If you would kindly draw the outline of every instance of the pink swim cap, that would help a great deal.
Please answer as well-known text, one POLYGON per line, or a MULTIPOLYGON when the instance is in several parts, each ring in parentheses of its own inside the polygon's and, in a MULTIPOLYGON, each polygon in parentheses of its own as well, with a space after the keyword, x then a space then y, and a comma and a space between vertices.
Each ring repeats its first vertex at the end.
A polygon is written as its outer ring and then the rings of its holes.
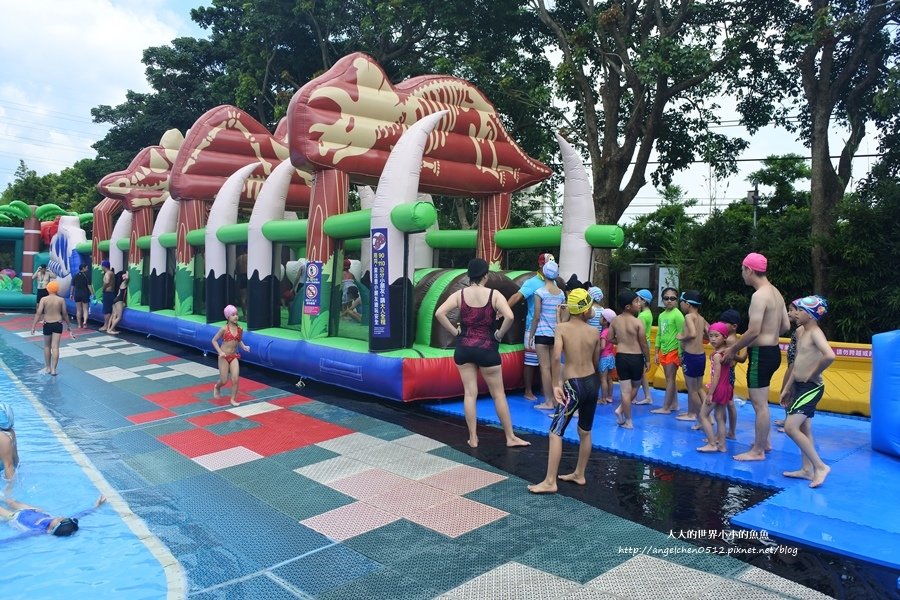
POLYGON ((750 253, 742 260, 742 265, 754 271, 765 273, 767 270, 767 258, 763 255, 759 253, 750 253))
POLYGON ((719 321, 714 323, 709 326, 709 330, 710 332, 714 331, 726 338, 728 337, 729 333, 728 325, 723 322, 719 321))
POLYGON ((224 309, 224 315, 226 318, 230 318, 231 316, 239 314, 237 308, 233 305, 227 305, 224 309))

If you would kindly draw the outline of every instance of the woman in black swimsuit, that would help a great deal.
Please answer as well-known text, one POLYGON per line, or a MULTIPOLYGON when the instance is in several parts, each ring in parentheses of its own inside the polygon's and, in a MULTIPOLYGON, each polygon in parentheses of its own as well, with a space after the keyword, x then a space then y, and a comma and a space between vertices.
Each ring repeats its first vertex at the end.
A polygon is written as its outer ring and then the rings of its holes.
POLYGON ((487 384, 506 437, 506 445, 510 447, 531 445, 514 435, 503 383, 501 361, 498 349, 500 341, 512 325, 514 316, 504 296, 485 287, 489 269, 486 260, 475 258, 468 264, 469 287, 454 293, 436 310, 435 317, 442 326, 457 337, 454 358, 461 377, 464 389, 464 412, 469 434, 468 444, 473 448, 478 446, 476 407, 478 388, 477 376, 479 371, 487 384), (453 326, 447 316, 448 311, 459 308, 459 325, 453 326), (497 312, 503 317, 502 325, 495 332, 494 325, 497 312))

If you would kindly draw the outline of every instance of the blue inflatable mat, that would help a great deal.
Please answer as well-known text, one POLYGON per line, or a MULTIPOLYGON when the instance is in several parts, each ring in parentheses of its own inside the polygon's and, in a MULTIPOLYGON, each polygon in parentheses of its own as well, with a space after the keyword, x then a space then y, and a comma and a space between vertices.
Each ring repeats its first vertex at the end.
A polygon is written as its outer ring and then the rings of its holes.
MULTIPOLYGON (((613 410, 617 404, 598 406, 592 433, 593 447, 609 452, 753 485, 784 490, 759 505, 734 517, 732 521, 736 526, 768 531, 771 536, 892 568, 900 568, 900 505, 895 501, 900 495, 900 459, 873 452, 871 448, 870 422, 864 419, 819 412, 814 419, 814 434, 819 454, 833 468, 824 485, 816 490, 808 488, 808 481, 785 478, 782 471, 798 469, 801 464, 800 449, 784 434, 773 430, 770 437, 773 449, 764 462, 738 462, 730 457, 746 450, 752 443, 754 412, 748 402, 738 402, 738 440, 728 441, 728 453, 704 454, 695 450, 703 444, 703 433, 689 429, 692 423, 676 420, 673 416, 651 414, 650 410, 661 406, 663 391, 654 390, 654 405, 633 407, 634 430, 626 430, 616 426, 613 410)), ((509 402, 514 426, 517 430, 546 435, 550 422, 547 411, 538 411, 520 395, 510 395, 509 402)), ((477 400, 478 422, 495 425, 499 423, 491 399, 487 397, 477 400)), ((463 417, 462 401, 431 403, 427 408, 442 413, 463 417)), ((568 442, 578 444, 575 419, 563 437, 568 442)), ((773 419, 783 417, 783 410, 772 406, 773 419)), ((681 393, 681 407, 687 404, 681 393)))

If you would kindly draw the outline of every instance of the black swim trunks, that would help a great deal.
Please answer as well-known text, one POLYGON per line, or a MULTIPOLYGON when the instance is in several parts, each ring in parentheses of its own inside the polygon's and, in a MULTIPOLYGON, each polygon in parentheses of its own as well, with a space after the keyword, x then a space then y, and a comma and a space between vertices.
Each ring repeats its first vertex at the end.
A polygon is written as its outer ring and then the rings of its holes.
POLYGON ((590 375, 566 380, 563 385, 563 391, 566 404, 557 406, 549 432, 562 437, 575 412, 578 411, 578 428, 583 431, 591 431, 593 424, 600 384, 598 375, 595 373, 590 375))
POLYGON ((540 345, 553 346, 555 342, 555 336, 534 336, 534 345, 540 345))
POLYGON ((454 361, 457 365, 470 364, 474 364, 479 367, 491 367, 501 365, 501 359, 497 345, 487 348, 457 345, 454 354, 454 361))
POLYGON ((86 291, 82 292, 75 290, 73 294, 73 298, 75 302, 86 303, 90 301, 90 294, 86 291))
POLYGON ((644 373, 645 362, 643 354, 623 353, 618 353, 615 360, 617 373, 619 381, 640 381, 644 373))
POLYGON ((792 389, 794 401, 788 410, 788 415, 801 413, 810 418, 814 416, 817 404, 824 395, 824 384, 813 382, 795 382, 792 389))
POLYGON ((61 335, 63 332, 63 325, 61 321, 49 323, 45 322, 43 325, 43 335, 47 336, 51 335, 55 333, 61 335))
POLYGON ((778 369, 781 363, 781 351, 778 345, 772 346, 762 346, 749 348, 748 353, 749 362, 747 372, 747 384, 749 389, 764 388, 769 387, 773 375, 778 369))

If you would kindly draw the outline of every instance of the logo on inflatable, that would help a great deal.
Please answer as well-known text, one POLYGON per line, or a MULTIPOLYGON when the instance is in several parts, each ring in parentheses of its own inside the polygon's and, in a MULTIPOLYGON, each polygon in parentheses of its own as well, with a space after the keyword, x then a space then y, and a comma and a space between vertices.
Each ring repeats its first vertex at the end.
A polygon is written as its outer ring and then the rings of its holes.
POLYGON ((80 226, 79 217, 69 215, 60 217, 58 230, 51 240, 49 252, 50 256, 48 267, 56 276, 56 281, 58 285, 58 296, 67 297, 73 274, 77 272, 81 263, 81 258, 76 249, 77 245, 87 241, 86 233, 80 226))

